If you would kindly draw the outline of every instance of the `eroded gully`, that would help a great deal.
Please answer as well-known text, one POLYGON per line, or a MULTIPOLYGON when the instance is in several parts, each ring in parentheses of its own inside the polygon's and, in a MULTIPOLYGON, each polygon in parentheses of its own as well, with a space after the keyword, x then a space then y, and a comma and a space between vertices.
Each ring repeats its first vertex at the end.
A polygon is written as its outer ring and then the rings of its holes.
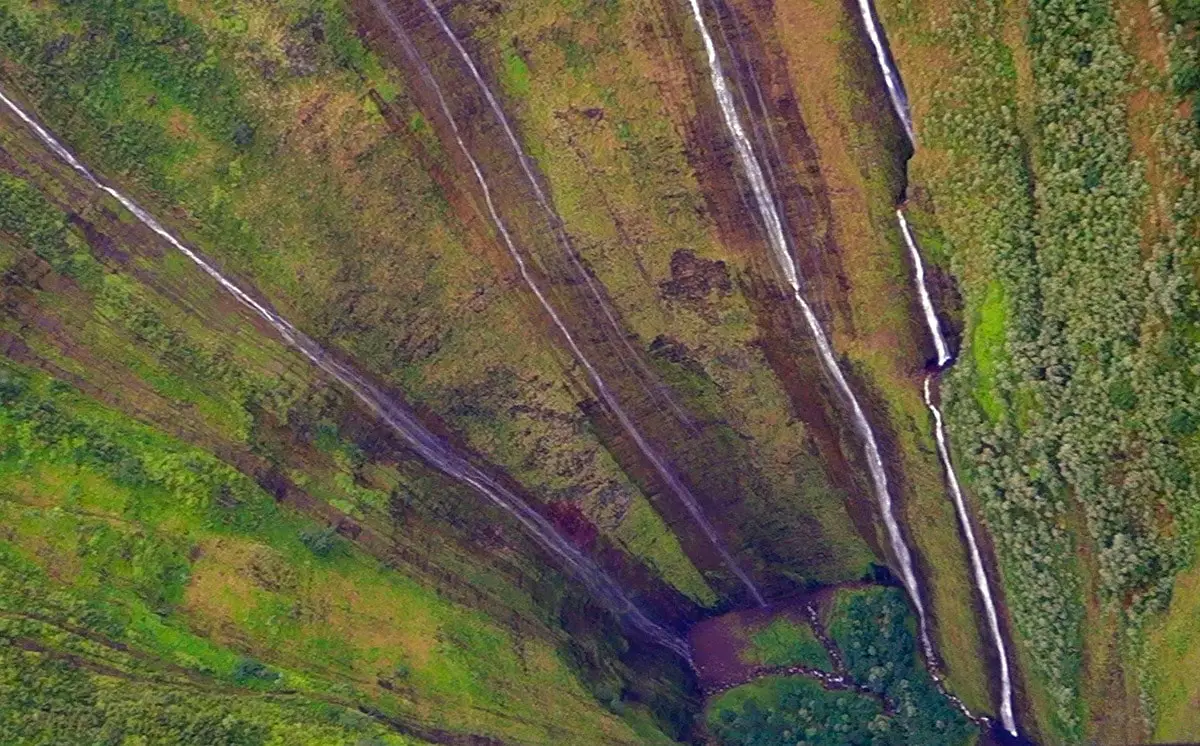
MULTIPOLYGON (((953 361, 949 346, 941 330, 927 285, 925 268, 917 239, 902 210, 898 207, 896 214, 900 230, 914 268, 914 280, 923 317, 935 347, 936 371, 927 375, 923 382, 923 399, 934 421, 935 439, 949 490, 969 554, 973 579, 984 609, 988 632, 998 663, 1000 678, 1000 720, 1005 729, 1015 736, 1018 731, 1014 712, 1011 675, 1007 646, 1000 626, 995 598, 957 475, 954 469, 942 414, 933 396, 933 379, 953 361)), ((892 65, 883 45, 884 34, 868 0, 858 0, 860 11, 895 112, 914 148, 916 144, 910 113, 899 73, 892 65)))
POLYGON ((129 197, 101 181, 59 141, 4 93, 0 90, 0 102, 25 124, 37 138, 96 189, 114 198, 140 222, 194 263, 237 300, 268 323, 286 343, 300 352, 312 363, 347 389, 405 441, 426 462, 512 515, 543 549, 559 560, 565 570, 583 584, 594 597, 628 625, 652 641, 672 651, 691 664, 691 650, 686 642, 645 615, 610 576, 559 534, 549 522, 522 499, 426 428, 413 413, 384 393, 355 371, 334 359, 315 342, 221 273, 198 253, 186 245, 129 197))
MULTIPOLYGON (((812 334, 823 365, 851 409, 855 426, 863 442, 866 460, 902 582, 916 610, 922 648, 938 689, 967 717, 979 723, 989 719, 974 715, 957 696, 948 690, 941 675, 929 631, 929 626, 920 585, 913 567, 912 554, 903 537, 895 513, 876 437, 838 362, 817 317, 801 293, 799 271, 778 208, 773 176, 758 158, 737 112, 736 105, 698 0, 689 0, 692 14, 704 44, 712 82, 727 129, 754 196, 772 253, 792 290, 794 298, 812 334)), ((1015 735, 1009 664, 993 596, 950 458, 941 414, 933 402, 928 378, 925 382, 925 401, 934 417, 939 453, 972 561, 972 574, 983 601, 989 632, 1000 663, 1001 687, 1000 715, 1004 727, 1015 735)), ((868 0, 858 2, 877 62, 880 66, 889 98, 909 139, 914 137, 902 81, 887 56, 882 33, 868 0)), ((951 361, 950 351, 938 327, 936 314, 928 291, 916 241, 901 211, 896 214, 914 263, 923 316, 933 335, 939 369, 951 361)), ((733 53, 721 27, 723 45, 733 53)))
POLYGON ((813 310, 801 292, 801 283, 791 244, 763 169, 740 118, 719 56, 698 0, 688 0, 694 20, 702 39, 709 67, 710 77, 725 124, 754 197, 772 255, 786 280, 813 339, 822 365, 850 410, 854 427, 862 442, 865 459, 901 581, 916 610, 922 649, 927 659, 934 660, 927 613, 914 567, 912 554, 904 538, 897 520, 888 480, 877 439, 861 405, 840 366, 826 334, 813 310))
MULTIPOLYGON (((666 461, 650 444, 621 405, 599 372, 584 354, 578 343, 529 270, 526 260, 499 212, 482 169, 465 141, 439 83, 419 53, 401 22, 385 0, 370 0, 434 97, 461 153, 470 166, 482 194, 490 218, 506 249, 517 265, 520 275, 567 344, 569 350, 585 371, 596 393, 676 499, 681 503, 695 524, 718 553, 723 563, 740 581, 758 605, 765 606, 765 600, 754 582, 735 560, 704 513, 696 498, 666 461)), ((432 0, 423 0, 424 7, 466 66, 504 132, 540 209, 545 213, 556 238, 571 261, 577 274, 582 277, 610 323, 624 339, 595 282, 581 265, 562 227, 562 220, 554 211, 536 176, 531 162, 521 146, 497 99, 480 73, 473 59, 443 18, 432 0)))
POLYGON ((1016 736, 1017 729, 1013 705, 1012 685, 1007 648, 1001 629, 994 595, 958 478, 953 466, 943 417, 934 397, 933 387, 935 376, 953 361, 932 304, 925 277, 925 270, 918 243, 902 211, 897 209, 897 218, 914 267, 914 277, 924 317, 937 354, 937 371, 926 375, 923 381, 923 399, 933 418, 935 439, 940 460, 944 470, 947 484, 967 547, 975 587, 980 597, 985 614, 988 633, 997 658, 1000 676, 1000 719, 1005 729, 1016 736))

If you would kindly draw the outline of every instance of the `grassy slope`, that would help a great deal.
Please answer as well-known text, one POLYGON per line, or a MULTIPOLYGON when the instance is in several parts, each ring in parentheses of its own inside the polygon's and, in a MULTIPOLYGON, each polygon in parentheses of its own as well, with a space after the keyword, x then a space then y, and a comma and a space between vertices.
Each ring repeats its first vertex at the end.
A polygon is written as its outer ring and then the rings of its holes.
POLYGON ((1164 742, 1182 742, 1195 738, 1200 731, 1200 684, 1196 680, 1195 672, 1200 668, 1200 569, 1194 567, 1177 578, 1170 607, 1164 617, 1149 625, 1147 632, 1146 661, 1148 688, 1155 710, 1154 739, 1164 742))
MULTIPOLYGON (((764 413, 785 410, 780 393, 760 370, 763 362, 743 349, 753 329, 735 323, 747 313, 729 301, 719 304, 720 325, 715 327, 686 308, 664 306, 653 291, 667 276, 670 251, 681 245, 736 266, 742 259, 713 240, 711 228, 680 203, 700 197, 676 133, 688 127, 696 105, 680 92, 676 57, 654 52, 665 31, 657 9, 637 5, 515 5, 478 28, 474 38, 484 46, 482 60, 494 68, 532 153, 547 176, 557 204, 583 253, 605 284, 631 329, 643 340, 665 333, 686 343, 721 389, 720 412, 756 443, 749 457, 779 484, 777 462, 794 463, 801 433, 764 413), (634 19, 651 19, 650 29, 635 27, 634 19), (739 361, 738 376, 727 369, 730 359, 739 361)), ((853 63, 857 49, 841 7, 831 3, 816 11, 810 23, 796 23, 797 9, 782 4, 771 22, 799 30, 783 40, 791 75, 803 109, 831 114, 808 122, 818 143, 822 173, 835 197, 833 226, 851 279, 851 317, 838 319, 836 343, 885 396, 909 484, 907 517, 927 562, 952 685, 972 706, 986 708, 989 701, 980 664, 984 659, 965 583, 966 567, 950 504, 945 500, 916 376, 917 344, 911 337, 909 280, 890 205, 894 187, 888 175, 890 136, 858 126, 855 118, 866 104, 860 91, 870 75, 853 63), (824 51, 813 62, 814 44, 824 51)), ((829 545, 851 542, 835 513, 810 492, 804 501, 821 516, 829 545)), ((463 9, 456 13, 460 25, 480 21, 463 9)), ((825 571, 816 577, 828 580, 838 576, 825 571)))
MULTIPOLYGON (((671 385, 684 404, 719 433, 714 439, 735 469, 726 469, 750 519, 738 528, 794 578, 828 581, 859 576, 870 556, 845 515, 841 496, 827 481, 808 446, 804 423, 791 415, 786 396, 757 345, 759 332, 742 287, 736 282, 730 293, 713 292, 700 300, 668 299, 659 288, 672 277, 669 261, 678 249, 688 249, 703 259, 724 261, 738 280, 746 259, 719 242, 713 219, 705 210, 703 188, 689 160, 687 133, 697 105, 686 85, 686 60, 662 7, 647 3, 516 3, 486 18, 462 5, 451 18, 461 28, 472 28, 482 64, 500 84, 508 110, 549 185, 553 200, 582 256, 603 283, 624 323, 644 347, 660 336, 682 344, 690 363, 686 367, 660 357, 653 360, 660 377, 671 385)), ((685 454, 684 458, 711 459, 711 453, 685 454)))
POLYGON ((578 393, 562 368, 563 358, 531 319, 525 294, 508 292, 507 272, 486 237, 455 221, 429 170, 445 162, 403 93, 404 83, 359 46, 340 3, 300 2, 281 6, 185 4, 153 19, 137 2, 111 14, 104 3, 64 9, 16 4, 5 11, 7 43, 14 49, 88 28, 96 34, 89 42, 77 36, 50 65, 36 52, 11 56, 7 71, 53 126, 97 167, 121 177, 150 206, 176 205, 193 238, 226 268, 244 274, 299 326, 353 354, 360 364, 439 413, 476 448, 551 500, 578 504, 603 532, 633 548, 684 592, 706 604, 716 599, 634 485, 595 438, 577 407, 578 393), (367 95, 372 89, 414 127, 402 133, 389 128, 367 95), (116 36, 132 34, 121 59, 112 56, 116 36), (637 531, 617 531, 631 509, 637 519, 637 531))
MULTIPOLYGON (((625 711, 636 724, 627 727, 596 706, 591 693, 599 691, 618 709, 623 684, 603 662, 584 688, 578 672, 609 653, 579 629, 570 659, 554 613, 545 610, 562 601, 563 584, 504 519, 394 450, 306 365, 243 317, 191 267, 160 257, 106 207, 72 198, 74 228, 32 185, 42 185, 53 198, 70 198, 78 182, 53 178, 59 168, 17 128, 3 130, 4 157, 14 157, 24 179, 3 175, 1 257, 5 270, 4 344, 20 358, 32 360, 138 417, 212 449, 261 478, 263 462, 342 513, 315 504, 307 518, 277 509, 265 493, 217 461, 42 382, 37 387, 99 422, 116 449, 134 449, 128 460, 154 464, 166 489, 125 476, 85 469, 47 443, 35 442, 8 453, 4 488, 12 531, 5 538, 62 583, 131 622, 137 646, 150 658, 225 676, 236 669, 239 656, 254 656, 290 673, 279 688, 308 687, 316 701, 336 695, 335 707, 367 705, 426 726, 548 742, 561 740, 560 714, 587 731, 570 739, 662 740, 657 727, 636 704, 625 711), (211 464, 240 487, 231 504, 249 499, 259 513, 250 528, 230 535, 199 509, 227 500, 225 488, 188 477, 192 463, 211 464), (383 558, 353 550, 314 518, 391 536, 383 558), (111 597, 102 590, 120 571, 109 566, 133 554, 130 584, 111 597), (300 537, 317 547, 341 547, 326 561, 315 561, 300 537), (523 723, 507 718, 526 696, 530 707, 523 723), (379 558, 403 568, 403 574, 381 568, 379 558), (563 701, 532 683, 540 677, 563 701), (157 605, 137 601, 154 593, 157 605), (103 264, 92 252, 106 251, 103 264)), ((13 412, 1 442, 10 447, 30 420, 13 412)))
POLYGON ((835 325, 835 342, 882 397, 899 452, 897 456, 908 480, 904 494, 906 523, 923 559, 938 625, 939 647, 944 656, 951 688, 971 706, 986 711, 992 706, 981 664, 983 656, 976 615, 971 603, 966 558, 934 454, 929 417, 920 396, 919 366, 926 342, 914 311, 912 281, 893 212, 896 177, 889 167, 898 144, 875 73, 845 5, 829 0, 819 4, 780 3, 773 19, 778 28, 797 29, 781 37, 801 112, 816 142, 822 174, 834 196, 835 230, 849 287, 850 314, 835 325), (863 120, 878 124, 863 127, 863 120))
POLYGON ((43 604, 23 603, 19 595, 5 594, 7 613, 40 615, 87 626, 187 676, 199 675, 229 686, 251 680, 263 691, 295 691, 308 698, 376 708, 394 718, 428 726, 537 741, 639 742, 622 722, 599 710, 558 657, 554 644, 535 639, 514 639, 511 632, 483 614, 449 602, 403 576, 383 568, 339 537, 322 546, 308 539, 321 528, 282 508, 243 476, 212 458, 92 403, 56 383, 6 368, 6 407, 1 424, 6 445, 0 470, 6 578, 20 580, 43 604), (52 607, 64 597, 95 611, 62 614, 52 607), (251 669, 246 659, 262 660, 270 670, 251 669))
POLYGON ((770 666, 804 665, 827 671, 832 670, 832 663, 826 650, 817 638, 809 625, 795 622, 785 618, 780 618, 773 621, 768 625, 750 634, 749 644, 742 654, 743 658, 749 661, 770 666))

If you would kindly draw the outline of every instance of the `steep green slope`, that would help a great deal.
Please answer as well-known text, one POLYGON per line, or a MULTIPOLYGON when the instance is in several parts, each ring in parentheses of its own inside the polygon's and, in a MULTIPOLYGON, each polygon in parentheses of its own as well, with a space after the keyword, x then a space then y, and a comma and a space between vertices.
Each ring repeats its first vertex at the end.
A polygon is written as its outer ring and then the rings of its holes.
POLYGON ((82 740, 151 731, 150 742, 162 742, 167 733, 195 733, 196 743, 224 728, 221 743, 268 743, 306 731, 311 743, 352 743, 356 733, 378 736, 380 743, 408 743, 384 734, 397 729, 438 740, 439 731, 490 734, 523 741, 642 742, 628 725, 600 709, 557 655, 555 638, 525 634, 440 596, 381 565, 334 531, 283 508, 240 473, 204 454, 88 402, 59 383, 6 366, 3 372, 4 412, 0 421, 5 447, 0 467, 3 520, 3 615, 10 691, 25 679, 35 684, 23 696, 51 705, 46 715, 6 696, 5 723, 18 742, 36 742, 39 728, 65 739, 69 722, 82 740), (183 699, 195 695, 205 706, 182 709, 183 699))
POLYGON ((152 206, 177 205, 193 220, 188 233, 228 270, 243 273, 289 318, 317 338, 334 340, 370 371, 443 416, 468 443, 505 465, 514 478, 546 488, 546 500, 579 507, 607 535, 638 552, 702 604, 716 601, 633 484, 594 435, 576 405, 578 389, 542 325, 528 323, 532 310, 519 288, 515 294, 485 233, 456 221, 437 177, 447 164, 403 94, 404 84, 361 47, 341 7, 306 4, 271 9, 248 5, 206 17, 206 27, 164 4, 74 4, 59 11, 6 9, 4 30, 21 88, 37 96, 43 116, 106 173, 123 174, 125 186, 138 185, 141 201, 152 206), (379 104, 411 128, 396 132, 380 114, 379 104), (61 42, 49 59, 40 51, 55 38, 61 42), (621 531, 626 515, 636 519, 621 531))
MULTIPOLYGON (((14 658, 14 673, 56 687, 55 676, 77 677, 81 692, 61 714, 84 730, 141 698, 164 712, 164 727, 193 727, 171 715, 182 692, 236 693, 242 679, 271 685, 261 705, 197 711, 197 734, 216 733, 203 723, 227 716, 241 744, 288 737, 288 728, 310 728, 314 742, 333 743, 400 731, 437 741, 473 734, 532 741, 637 742, 662 737, 645 705, 686 728, 687 715, 677 715, 686 690, 676 673, 655 674, 653 656, 633 651, 636 673, 618 661, 628 647, 610 619, 598 615, 505 517, 416 461, 305 364, 254 326, 194 268, 173 261, 101 204, 66 216, 49 199, 77 190, 19 130, 7 130, 3 150, 23 162, 22 176, 0 176, 0 256, 4 260, 4 354, 50 371, 55 380, 6 366, 3 436, 4 545, 14 584, 0 595, 8 612, 67 626, 74 637, 99 639, 100 648, 78 652, 45 630, 13 626, 4 638, 28 654, 14 658), (30 593, 63 598, 93 610, 81 616, 44 607, 30 593), (75 387, 174 434, 174 439, 74 393, 75 387), (130 653, 145 672, 97 658, 106 648, 130 653), (375 714, 379 726, 339 713, 364 709, 375 714), (138 684, 114 699, 112 678, 138 684), (628 726, 609 713, 594 697, 629 720, 628 726)), ((162 741, 164 733, 131 716, 113 731, 162 741)), ((9 714, 14 734, 36 735, 35 711, 19 708, 9 714)))
MULTIPOLYGON (((531 178, 465 63, 421 2, 8 1, 0 3, 0 85, 98 170, 335 355, 411 406, 428 427, 527 501, 652 618, 675 631, 752 599, 715 544, 722 544, 770 599, 873 577, 890 558, 859 437, 773 264, 717 106, 686 3, 517 0, 439 5, 530 157, 531 178), (455 115, 453 128, 384 13, 408 33, 455 115), (507 232, 562 322, 556 326, 505 246, 507 232), (718 539, 708 538, 665 474, 694 492, 718 539), (600 394, 593 365, 646 443, 600 394)), ((1190 737, 1197 530, 1196 230, 1193 17, 1186 3, 1169 6, 1181 29, 1133 0, 879 3, 911 100, 919 140, 911 164, 850 2, 712 3, 714 29, 794 243, 803 286, 878 434, 905 536, 911 542, 947 686, 975 712, 995 710, 995 669, 920 392, 928 351, 893 210, 902 195, 934 269, 934 294, 962 347, 943 390, 956 458, 990 533, 983 550, 1003 580, 1002 623, 1015 637, 1021 726, 1048 743, 1190 737)), ((316 740, 492 738, 515 743, 637 743, 697 737, 698 694, 687 666, 622 631, 511 517, 434 469, 179 255, 59 161, 15 117, 0 114, 0 350, 6 362, 2 540, 16 595, 52 590, 100 615, 79 625, 50 608, 7 633, 13 676, 46 683, 39 703, 74 685, 84 692, 63 717, 86 729, 142 697, 173 717, 230 721, 228 738, 268 743, 312 722, 316 740), (212 696, 194 713, 177 712, 180 695, 212 696)), ((790 711, 801 698, 818 698, 822 724, 850 717, 854 736, 962 742, 971 736, 922 671, 895 591, 863 591, 852 615, 885 624, 834 627, 835 637, 879 637, 853 666, 881 697, 819 694, 805 683, 757 684, 727 700, 790 711)), ((813 641, 778 629, 762 660, 818 656, 813 641)))

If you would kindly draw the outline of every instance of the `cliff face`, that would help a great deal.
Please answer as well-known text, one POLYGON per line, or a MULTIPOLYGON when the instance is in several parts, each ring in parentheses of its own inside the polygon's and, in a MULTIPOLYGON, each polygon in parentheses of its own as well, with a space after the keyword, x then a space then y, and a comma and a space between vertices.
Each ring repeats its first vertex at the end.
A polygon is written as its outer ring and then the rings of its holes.
MULTIPOLYGON (((502 504, 390 427, 174 248, 58 159, 11 110, 3 118, 6 215, 4 347, 11 381, 12 510, 38 516, 6 539, 23 563, 11 568, 125 620, 102 638, 213 686, 286 688, 325 706, 357 708, 417 739, 602 742, 688 736, 697 704, 688 669, 636 624, 596 612, 626 603, 671 635, 718 611, 862 577, 891 557, 859 440, 756 222, 686 8, 649 4, 483 7, 300 2, 277 5, 16 6, 3 10, 4 89, 106 181, 147 209, 233 281, 421 421, 443 451, 472 464, 514 498, 502 504), (119 593, 102 594, 109 555, 90 556, 82 538, 99 527, 134 547, 157 535, 174 547, 168 559, 122 548, 119 593), (532 533, 512 501, 531 509, 544 527, 624 596, 595 598, 562 552, 532 533), (75 452, 35 414, 48 407, 71 422, 98 423, 75 452), (147 612, 207 652, 182 654, 135 622, 147 612), (191 486, 189 458, 212 464, 223 476, 191 486), (138 444, 112 461, 86 455, 110 442, 138 444), (177 454, 183 474, 151 470, 161 451, 177 454), (143 593, 158 582, 176 589, 150 602, 143 593), (246 507, 269 515, 241 526, 246 507)), ((938 629, 951 682, 978 708, 989 702, 958 549, 915 385, 924 354, 889 214, 903 183, 899 139, 871 67, 856 62, 858 30, 851 8, 824 8, 807 53, 776 30, 798 9, 722 6, 710 19, 769 172, 810 298, 881 441, 894 496, 904 508, 938 629), (836 81, 809 92, 805 79, 836 81)))
MULTIPOLYGON (((6 651, 30 682, 62 667, 104 709, 132 706, 109 690, 122 678, 168 710, 191 689, 213 698, 198 713, 276 738, 321 727, 331 743, 649 743, 700 738, 700 695, 682 638, 695 621, 866 579, 905 586, 920 625, 888 619, 878 630, 849 613, 900 613, 899 592, 834 603, 845 642, 908 634, 900 667, 937 711, 938 690, 907 663, 926 635, 948 690, 974 712, 995 712, 998 670, 920 392, 931 349, 894 212, 902 199, 932 261, 933 299, 963 345, 947 389, 952 440, 998 546, 981 533, 989 573, 1015 601, 999 608, 1004 636, 1015 626, 1022 726, 1050 740, 1111 733, 1080 708, 1103 697, 1126 702, 1125 736, 1136 733, 1137 688, 1176 685, 1136 680, 1117 630, 1126 624, 1150 650, 1184 633, 1154 615, 1188 547, 1189 375, 1139 351, 1187 344, 1168 305, 1181 299, 1184 216, 1167 210, 1189 175, 1147 122, 1176 122, 1164 91, 1140 97, 1103 77, 1076 103, 1109 123, 1129 112, 1128 137, 1069 164, 1059 158, 1073 137, 1057 107, 1075 79, 1058 80, 1057 6, 973 9, 923 4, 879 8, 913 104, 915 157, 869 50, 858 3, 758 2, 681 3, 514 0, 504 4, 375 0, 202 3, 10 3, 0 9, 0 88, 122 197, 65 164, 11 107, 0 112, 0 235, 4 545, 6 651), (1058 216, 1114 211, 1126 221, 1085 242, 1058 216), (1149 188, 1116 165, 1131 152, 1148 163, 1149 188), (119 200, 132 199, 183 242, 174 245, 119 200), (243 707, 217 701, 229 692, 261 696, 243 707), (1107 287, 1133 267, 1148 267, 1144 279, 1107 287), (719 66, 730 89, 724 102, 713 82, 719 66), (1166 310, 1141 309, 1146 287, 1166 310), (1125 252, 1099 256, 1109 237, 1125 252)), ((1150 21, 1128 8, 1079 33, 1126 82, 1141 51, 1115 29, 1150 21)), ((892 722, 887 687, 863 714, 892 722)), ((965 738, 957 723, 937 737, 965 738)))

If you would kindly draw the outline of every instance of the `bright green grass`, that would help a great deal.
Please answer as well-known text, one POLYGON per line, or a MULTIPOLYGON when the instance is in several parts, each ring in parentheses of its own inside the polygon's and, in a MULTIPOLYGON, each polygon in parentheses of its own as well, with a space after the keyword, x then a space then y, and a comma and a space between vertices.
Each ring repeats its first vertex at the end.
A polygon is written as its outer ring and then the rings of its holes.
POLYGON ((0 412, 0 490, 6 549, 48 578, 46 582, 121 620, 123 638, 162 659, 216 676, 236 678, 237 665, 247 656, 261 660, 281 676, 260 686, 295 689, 321 696, 334 691, 398 715, 419 716, 444 728, 537 742, 564 736, 574 743, 633 743, 636 739, 625 723, 599 708, 557 654, 555 646, 535 639, 517 643, 505 627, 479 613, 454 604, 343 544, 325 557, 314 556, 299 537, 313 525, 276 507, 269 497, 220 462, 65 391, 41 377, 15 376, 6 370, 5 409, 0 412), (398 671, 411 698, 399 698, 373 683, 398 671), (25 392, 13 396, 13 381, 24 381, 25 392), (233 497, 224 504, 214 498, 223 491, 233 497), (30 419, 29 411, 52 411, 30 419))
POLYGON ((511 94, 519 97, 528 95, 531 89, 530 80, 530 71, 526 62, 510 42, 504 45, 501 50, 503 70, 502 82, 506 89, 511 94))
POLYGON ((1200 672, 1200 566, 1177 576, 1170 607, 1163 617, 1151 623, 1147 629, 1148 677, 1155 710, 1154 736, 1156 741, 1173 742, 1194 739, 1200 732, 1200 672))
POLYGON ((978 319, 973 328, 971 350, 979 381, 975 394, 980 405, 992 421, 998 420, 1005 409, 996 389, 996 376, 1004 355, 1007 310, 1004 287, 1000 281, 995 279, 989 282, 985 296, 977 311, 978 319))
POLYGON ((817 639, 809 625, 796 623, 786 618, 778 618, 765 628, 752 634, 749 639, 750 644, 743 652, 743 658, 758 663, 771 666, 803 665, 828 671, 832 671, 832 663, 826 650, 817 639))
POLYGON ((624 518, 614 531, 614 537, 633 555, 644 559, 667 581, 698 603, 707 607, 715 605, 719 598, 692 563, 687 560, 679 544, 679 540, 645 498, 639 495, 631 503, 624 518))

